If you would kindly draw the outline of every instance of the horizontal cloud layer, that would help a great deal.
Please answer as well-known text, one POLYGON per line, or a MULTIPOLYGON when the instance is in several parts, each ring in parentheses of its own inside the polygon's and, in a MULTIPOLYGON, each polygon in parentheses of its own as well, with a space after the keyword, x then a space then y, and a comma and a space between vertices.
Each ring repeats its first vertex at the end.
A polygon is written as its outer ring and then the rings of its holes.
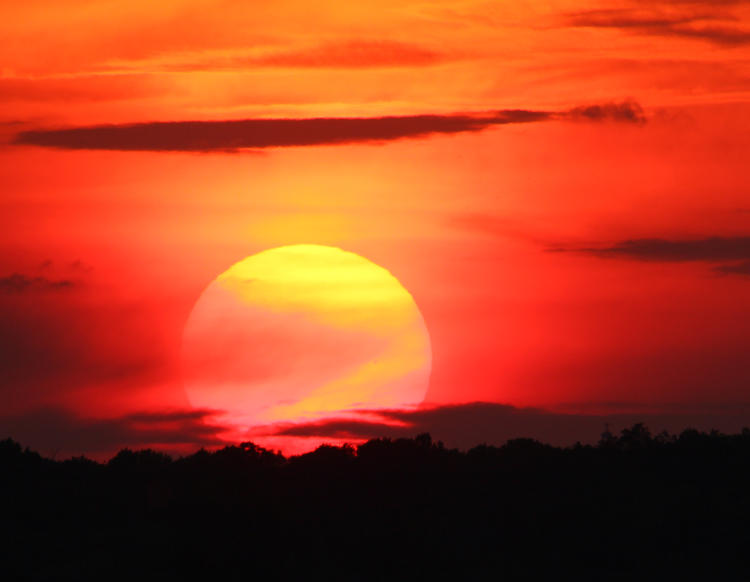
POLYGON ((25 445, 47 454, 59 451, 64 455, 108 453, 126 447, 146 447, 177 448, 184 445, 193 449, 203 446, 219 445, 225 442, 218 437, 225 429, 210 422, 213 411, 199 410, 144 412, 113 418, 84 418, 60 408, 44 408, 10 416, 0 416, 0 438, 11 437, 25 445))
POLYGON ((720 274, 731 275, 737 275, 746 276, 750 277, 750 260, 736 264, 724 265, 717 266, 714 270, 720 274))
POLYGON ((564 21, 568 25, 578 27, 617 29, 634 33, 656 36, 704 40, 720 46, 737 46, 750 43, 750 30, 725 23, 737 21, 737 17, 727 8, 744 2, 721 0, 717 2, 674 1, 670 2, 636 3, 629 7, 623 8, 586 10, 569 14, 564 21))
POLYGON ((256 49, 236 48, 219 51, 199 51, 189 52, 181 51, 136 59, 114 60, 101 68, 108 73, 126 74, 140 72, 243 71, 249 71, 267 67, 303 69, 348 69, 418 67, 427 66, 452 60, 456 57, 418 44, 381 39, 344 39, 337 41, 285 48, 258 54, 256 49))
POLYGON ((730 237, 716 237, 697 239, 673 240, 658 238, 651 238, 624 240, 608 246, 598 247, 568 248, 555 248, 550 250, 558 252, 579 252, 602 257, 611 257, 628 258, 649 261, 716 261, 746 259, 750 259, 750 236, 730 237))
POLYGON ((389 141, 407 138, 420 138, 437 134, 451 134, 480 131, 498 125, 535 122, 559 119, 640 123, 646 120, 639 105, 632 101, 579 107, 563 112, 508 110, 469 114, 392 116, 368 118, 253 119, 218 121, 153 122, 119 125, 104 125, 57 129, 41 129, 21 132, 13 140, 13 144, 69 149, 140 151, 193 151, 202 152, 301 146, 330 145, 389 141))
POLYGON ((433 50, 409 43, 384 40, 352 40, 343 42, 324 44, 302 50, 272 53, 266 56, 248 60, 245 64, 250 66, 303 67, 325 67, 346 68, 369 67, 408 66, 428 65, 445 60, 445 56, 433 50))
MULTIPOLYGON (((629 403, 595 403, 591 412, 565 413, 533 408, 522 408, 496 403, 476 402, 405 410, 398 409, 362 411, 342 417, 309 422, 275 424, 251 429, 248 439, 272 436, 281 437, 360 441, 376 438, 410 438, 421 433, 428 433, 452 448, 468 449, 481 444, 500 445, 514 438, 531 438, 554 445, 567 446, 576 442, 595 444, 606 427, 615 432, 642 422, 655 433, 663 431, 678 433, 688 428, 737 432, 750 424, 750 405, 703 405, 696 407, 681 405, 650 406, 645 412, 634 412, 640 406, 629 403)), ((47 455, 58 453, 62 456, 84 454, 99 457, 125 447, 136 448, 150 447, 189 454, 199 447, 221 446, 227 444, 224 427, 213 420, 218 411, 193 409, 144 411, 112 418, 90 418, 79 416, 60 408, 41 408, 14 415, 0 415, 0 438, 10 437, 47 455)))
POLYGON ((738 263, 723 264, 713 267, 717 274, 750 276, 750 236, 726 237, 716 237, 697 239, 673 240, 658 238, 632 239, 617 242, 610 245, 598 247, 556 247, 547 250, 554 252, 576 252, 603 258, 614 258, 658 262, 683 262, 696 261, 713 262, 742 261, 738 263))
POLYGON ((70 279, 63 279, 55 280, 40 276, 29 276, 17 273, 15 273, 0 278, 0 293, 13 293, 36 292, 59 291, 67 290, 72 288, 78 283, 70 279))
POLYGON ((642 413, 619 411, 637 409, 636 405, 616 406, 603 404, 601 408, 614 411, 606 414, 567 414, 532 408, 518 408, 508 405, 478 402, 466 404, 442 406, 412 410, 386 410, 366 412, 362 417, 331 419, 308 423, 272 425, 258 431, 283 436, 362 440, 381 437, 397 438, 411 437, 419 433, 428 432, 449 446, 466 449, 483 443, 499 445, 512 438, 534 438, 543 442, 558 445, 570 445, 576 442, 595 443, 607 424, 613 430, 620 430, 641 421, 656 432, 664 430, 674 433, 690 428, 709 430, 738 431, 750 422, 750 407, 701 407, 702 412, 666 406, 642 413), (373 414, 380 419, 373 420, 373 414))

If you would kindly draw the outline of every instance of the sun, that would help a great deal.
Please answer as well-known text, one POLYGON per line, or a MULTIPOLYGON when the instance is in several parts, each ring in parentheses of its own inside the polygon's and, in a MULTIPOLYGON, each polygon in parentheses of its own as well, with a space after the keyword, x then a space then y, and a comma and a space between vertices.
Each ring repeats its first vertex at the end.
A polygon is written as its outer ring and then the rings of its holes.
POLYGON ((222 421, 238 429, 276 423, 319 419, 359 410, 399 407, 419 404, 426 395, 431 367, 431 345, 425 322, 412 296, 390 272, 357 254, 329 246, 305 244, 273 248, 251 256, 233 265, 211 282, 195 304, 184 329, 182 349, 183 373, 187 395, 193 407, 221 411, 222 421))

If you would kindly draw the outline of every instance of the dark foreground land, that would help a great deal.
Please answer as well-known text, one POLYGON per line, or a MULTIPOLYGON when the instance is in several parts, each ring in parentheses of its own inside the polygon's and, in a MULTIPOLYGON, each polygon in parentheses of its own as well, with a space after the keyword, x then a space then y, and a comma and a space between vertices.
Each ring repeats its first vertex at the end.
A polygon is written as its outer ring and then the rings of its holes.
POLYGON ((685 431, 678 437, 652 437, 638 424, 618 437, 605 435, 599 445, 559 449, 521 438, 500 447, 479 446, 465 453, 447 449, 424 434, 409 440, 374 440, 356 448, 323 447, 310 454, 287 459, 248 443, 174 460, 157 452, 123 450, 105 465, 81 458, 59 462, 44 459, 9 440, 0 442, 0 578, 7 580, 425 580, 554 580, 561 579, 622 580, 744 580, 750 575, 750 430, 732 436, 685 431))

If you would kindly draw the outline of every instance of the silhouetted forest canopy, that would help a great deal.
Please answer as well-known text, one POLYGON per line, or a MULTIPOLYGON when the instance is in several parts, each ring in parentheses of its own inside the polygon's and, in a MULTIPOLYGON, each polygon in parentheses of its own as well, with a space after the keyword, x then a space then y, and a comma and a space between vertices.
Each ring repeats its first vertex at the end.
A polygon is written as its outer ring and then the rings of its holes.
POLYGON ((734 435, 686 430, 677 436, 664 433, 654 436, 640 423, 613 436, 606 430, 597 446, 553 447, 531 439, 513 439, 501 447, 481 445, 464 452, 450 449, 423 433, 412 439, 375 439, 358 446, 322 446, 308 454, 288 458, 250 443, 174 458, 153 450, 122 450, 105 464, 80 457, 62 461, 46 459, 10 439, 0 442, 2 541, 1 562, 5 580, 108 580, 204 578, 208 580, 299 579, 398 580, 444 579, 483 580, 558 578, 566 575, 598 580, 673 579, 743 579, 750 571, 746 557, 750 511, 750 429, 734 435))

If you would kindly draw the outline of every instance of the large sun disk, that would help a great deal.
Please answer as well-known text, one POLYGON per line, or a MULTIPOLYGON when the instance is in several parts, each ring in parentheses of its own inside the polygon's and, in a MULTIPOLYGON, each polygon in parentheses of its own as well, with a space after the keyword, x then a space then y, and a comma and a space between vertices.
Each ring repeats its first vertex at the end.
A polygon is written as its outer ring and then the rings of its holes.
POLYGON ((418 405, 426 394, 431 364, 430 340, 424 321, 411 295, 389 271, 358 255, 333 247, 314 245, 294 245, 267 250, 240 261, 218 276, 200 296, 187 322, 183 338, 183 371, 187 395, 195 407, 223 411, 225 420, 238 427, 324 417, 344 411, 418 405))

